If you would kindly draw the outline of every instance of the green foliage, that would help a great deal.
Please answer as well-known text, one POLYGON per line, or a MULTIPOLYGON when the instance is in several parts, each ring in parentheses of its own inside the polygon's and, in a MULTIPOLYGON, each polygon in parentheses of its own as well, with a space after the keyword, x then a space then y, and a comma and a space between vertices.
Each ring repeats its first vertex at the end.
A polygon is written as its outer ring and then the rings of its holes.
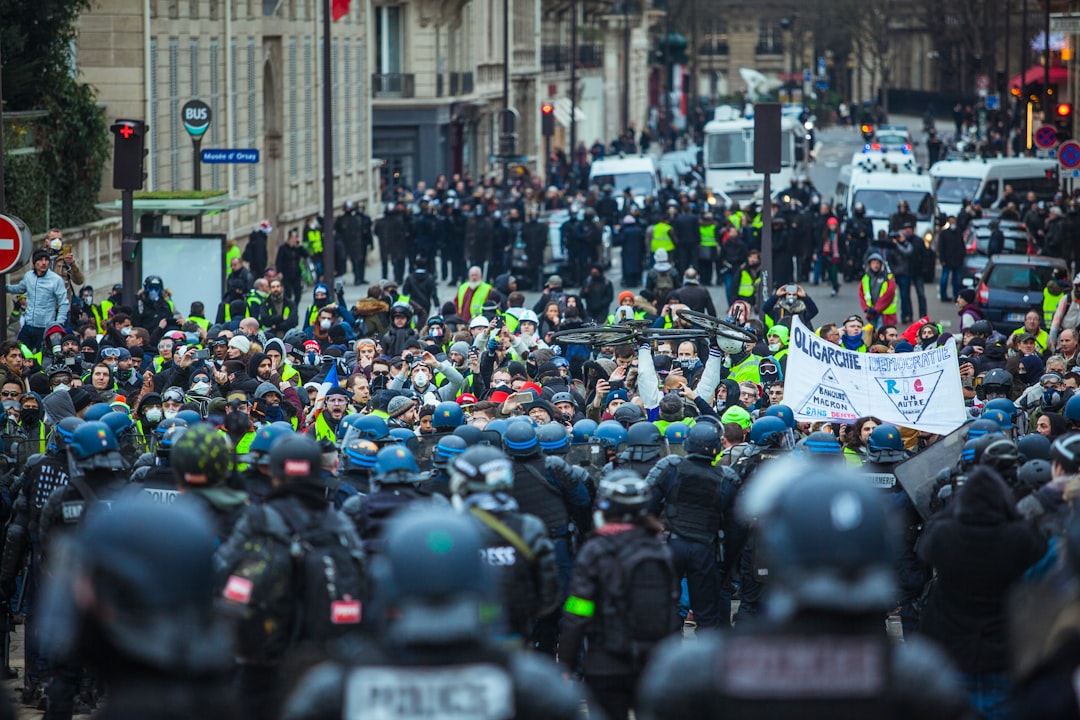
POLYGON ((45 224, 64 227, 85 223, 99 217, 94 207, 110 147, 105 118, 96 103, 94 91, 71 76, 71 47, 79 14, 90 6, 90 0, 3 0, 0 4, 0 50, 3 54, 3 99, 5 111, 44 110, 49 114, 38 122, 38 155, 5 158, 5 185, 9 211, 25 220, 36 233, 44 229, 45 224))

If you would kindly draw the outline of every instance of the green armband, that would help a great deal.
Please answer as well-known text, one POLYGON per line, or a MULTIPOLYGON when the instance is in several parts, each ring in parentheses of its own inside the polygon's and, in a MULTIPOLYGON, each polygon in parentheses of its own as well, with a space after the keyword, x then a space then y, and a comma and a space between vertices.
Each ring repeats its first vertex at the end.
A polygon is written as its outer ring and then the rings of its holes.
POLYGON ((564 605, 564 611, 568 613, 588 618, 593 616, 595 611, 595 602, 573 596, 569 596, 564 605))

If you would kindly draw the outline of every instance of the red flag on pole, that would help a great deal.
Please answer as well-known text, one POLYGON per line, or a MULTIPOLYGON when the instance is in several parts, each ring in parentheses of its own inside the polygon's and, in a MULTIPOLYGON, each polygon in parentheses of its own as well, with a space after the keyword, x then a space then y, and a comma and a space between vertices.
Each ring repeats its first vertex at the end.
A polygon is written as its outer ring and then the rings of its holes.
POLYGON ((348 14, 351 0, 332 0, 332 5, 331 16, 333 21, 337 22, 343 17, 348 14))

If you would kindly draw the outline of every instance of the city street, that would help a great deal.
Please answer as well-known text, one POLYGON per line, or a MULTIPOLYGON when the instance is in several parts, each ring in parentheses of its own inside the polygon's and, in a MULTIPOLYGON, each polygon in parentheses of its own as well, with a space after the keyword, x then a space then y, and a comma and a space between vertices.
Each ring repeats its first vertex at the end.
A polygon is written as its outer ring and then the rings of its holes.
MULTIPOLYGON (((819 132, 818 139, 820 150, 816 162, 812 165, 809 176, 825 201, 831 200, 841 166, 850 162, 852 154, 863 147, 862 137, 856 129, 831 127, 819 132)), ((821 311, 814 323, 841 322, 847 315, 860 310, 857 283, 844 284, 836 297, 831 297, 827 285, 805 287, 807 292, 812 296, 821 311)), ((953 326, 957 312, 953 305, 939 302, 936 286, 926 285, 926 293, 929 313, 932 319, 942 324, 946 331, 953 326)), ((922 120, 914 117, 894 117, 892 123, 898 125, 907 125, 917 144, 916 155, 921 162, 925 162, 925 135, 921 130, 922 120)), ((712 287, 714 304, 721 313, 726 307, 723 293, 718 287, 712 287)), ((526 292, 526 306, 530 307, 541 297, 539 292, 526 292)), ((619 255, 616 247, 613 259, 613 269, 618 270, 619 255)), ((616 283, 615 296, 626 289, 637 290, 641 288, 625 288, 616 283)), ((619 278, 619 272, 609 272, 607 276, 615 281, 619 278)), ((912 300, 916 302, 913 291, 912 300)))

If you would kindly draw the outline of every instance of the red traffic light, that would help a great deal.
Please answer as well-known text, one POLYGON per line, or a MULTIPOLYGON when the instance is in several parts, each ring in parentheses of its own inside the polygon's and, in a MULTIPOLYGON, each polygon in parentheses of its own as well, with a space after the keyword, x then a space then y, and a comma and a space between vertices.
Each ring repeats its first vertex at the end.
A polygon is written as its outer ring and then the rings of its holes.
POLYGON ((553 104, 544 102, 541 107, 541 112, 546 115, 550 115, 553 111, 553 104))
POLYGON ((1072 112, 1072 107, 1070 103, 1061 103, 1057 105, 1056 112, 1059 118, 1065 118, 1070 116, 1072 112))

